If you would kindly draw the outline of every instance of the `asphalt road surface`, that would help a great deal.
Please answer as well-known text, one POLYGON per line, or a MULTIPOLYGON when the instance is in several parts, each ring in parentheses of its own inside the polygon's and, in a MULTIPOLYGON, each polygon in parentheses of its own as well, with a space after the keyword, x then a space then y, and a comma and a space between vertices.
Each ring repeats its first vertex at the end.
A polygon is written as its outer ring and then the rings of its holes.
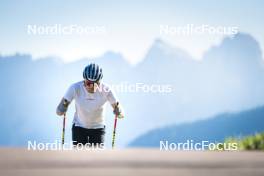
POLYGON ((124 176, 129 175, 133 176, 150 175, 154 176, 158 175, 189 176, 193 175, 198 176, 245 176, 243 175, 253 176, 257 175, 264 176, 264 152, 232 152, 194 151, 181 151, 173 152, 161 151, 153 149, 138 149, 91 151, 28 151, 27 149, 3 148, 0 151, 0 176, 18 176, 22 175, 27 176, 34 176, 38 175, 45 176, 76 176, 81 175, 90 176, 98 175, 105 176, 109 175, 116 176, 124 176))

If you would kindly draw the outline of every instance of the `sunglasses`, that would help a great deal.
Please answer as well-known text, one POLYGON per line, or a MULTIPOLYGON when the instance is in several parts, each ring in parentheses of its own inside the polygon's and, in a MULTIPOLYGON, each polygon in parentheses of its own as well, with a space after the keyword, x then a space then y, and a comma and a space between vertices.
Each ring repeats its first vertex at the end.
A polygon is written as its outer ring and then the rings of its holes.
POLYGON ((90 87, 91 85, 94 86, 94 84, 97 84, 97 82, 93 82, 88 80, 84 80, 84 85, 90 87))

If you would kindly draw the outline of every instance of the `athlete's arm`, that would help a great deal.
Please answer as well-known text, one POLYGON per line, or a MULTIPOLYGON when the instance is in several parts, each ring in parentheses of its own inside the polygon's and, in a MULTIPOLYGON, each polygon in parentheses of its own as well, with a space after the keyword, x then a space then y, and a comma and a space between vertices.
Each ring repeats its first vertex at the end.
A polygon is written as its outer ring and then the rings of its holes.
POLYGON ((112 104, 111 104, 113 108, 113 113, 119 117, 117 118, 124 118, 124 116, 122 112, 119 104, 118 103, 114 103, 112 104))
POLYGON ((60 116, 65 114, 67 110, 70 103, 69 101, 63 98, 62 99, 58 106, 57 105, 57 110, 56 111, 57 115, 59 115, 60 116))
POLYGON ((112 104, 111 104, 114 110, 115 107, 116 109, 117 103, 114 103, 112 104))

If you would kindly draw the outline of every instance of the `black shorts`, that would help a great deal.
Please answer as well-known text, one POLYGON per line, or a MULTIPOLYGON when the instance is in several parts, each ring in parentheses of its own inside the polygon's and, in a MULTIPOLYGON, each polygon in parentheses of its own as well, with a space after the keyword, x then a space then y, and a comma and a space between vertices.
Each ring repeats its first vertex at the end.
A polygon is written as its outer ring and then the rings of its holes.
POLYGON ((77 145, 78 143, 83 144, 83 145, 88 144, 96 146, 97 145, 104 145, 105 127, 104 128, 94 129, 88 129, 76 126, 73 123, 72 130, 72 137, 73 145, 77 145))

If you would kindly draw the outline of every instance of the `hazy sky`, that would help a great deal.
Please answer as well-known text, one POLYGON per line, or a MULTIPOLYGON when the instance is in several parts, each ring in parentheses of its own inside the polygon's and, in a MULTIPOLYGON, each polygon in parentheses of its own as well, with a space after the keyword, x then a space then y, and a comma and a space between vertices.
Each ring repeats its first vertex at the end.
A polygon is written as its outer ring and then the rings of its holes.
POLYGON ((93 1, 77 0, 73 1, 53 0, 40 1, 32 0, 4 0, 0 2, 0 55, 9 55, 17 52, 32 54, 35 58, 52 55, 61 57, 65 61, 73 61, 82 57, 94 57, 99 56, 109 50, 121 53, 130 63, 136 63, 142 59, 153 42, 156 38, 160 38, 174 46, 184 49, 197 59, 201 58, 202 54, 211 46, 219 43, 224 35, 222 34, 210 34, 207 32, 200 34, 195 33, 191 35, 170 33, 168 34, 161 33, 160 27, 169 26, 171 31, 178 27, 186 27, 189 23, 197 27, 207 25, 211 27, 225 27, 223 28, 237 27, 239 31, 249 33, 260 42, 262 50, 264 49, 264 40, 263 25, 264 13, 263 8, 264 2, 260 0, 227 0, 217 1, 203 0, 199 1, 191 0, 178 1, 174 0, 135 1, 93 1), (83 27, 89 27, 88 34, 76 34, 78 33, 58 35, 52 34, 45 35, 37 34, 38 35, 28 34, 28 25, 40 27, 41 28, 49 26, 51 27, 57 24, 66 27, 72 26, 83 27))

